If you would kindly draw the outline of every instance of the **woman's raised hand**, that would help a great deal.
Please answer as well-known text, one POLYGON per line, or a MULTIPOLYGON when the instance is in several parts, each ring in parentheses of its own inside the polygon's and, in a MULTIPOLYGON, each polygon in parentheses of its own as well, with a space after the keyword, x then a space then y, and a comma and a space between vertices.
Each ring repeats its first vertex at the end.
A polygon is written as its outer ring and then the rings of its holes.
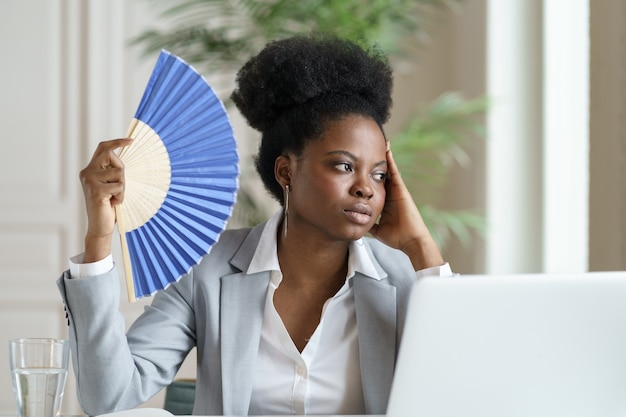
POLYGON ((401 250, 407 254, 416 270, 443 265, 444 262, 439 250, 423 220, 421 215, 411 195, 402 179, 390 149, 388 147, 387 154, 388 169, 386 187, 386 201, 378 223, 371 228, 370 233, 375 237, 390 246, 401 250))
POLYGON ((80 172, 80 176, 86 207, 88 219, 88 224, 85 241, 84 263, 94 262, 102 259, 111 253, 111 238, 116 221, 115 206, 123 201, 124 195, 124 166, 115 152, 116 149, 129 145, 133 139, 115 139, 100 143, 95 151, 89 164, 80 172))

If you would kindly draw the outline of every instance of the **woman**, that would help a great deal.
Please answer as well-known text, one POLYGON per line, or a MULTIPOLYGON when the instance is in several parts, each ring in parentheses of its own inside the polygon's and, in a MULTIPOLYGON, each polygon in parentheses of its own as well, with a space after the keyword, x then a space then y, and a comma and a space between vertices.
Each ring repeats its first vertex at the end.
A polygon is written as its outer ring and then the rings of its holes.
POLYGON ((114 207, 124 197, 124 171, 113 150, 130 143, 128 138, 102 142, 81 175, 89 220, 84 253, 71 260, 69 269, 58 282, 68 312, 74 364, 82 408, 91 415, 135 407, 169 384, 189 351, 197 346, 197 381, 194 414, 385 414, 411 286, 419 275, 450 275, 450 268, 444 262, 398 172, 382 128, 388 118, 391 101, 392 72, 385 57, 377 49, 365 50, 350 42, 319 34, 299 36, 271 43, 241 68, 232 98, 251 126, 263 133, 255 166, 268 191, 281 203, 283 209, 257 227, 225 231, 211 251, 188 275, 158 294, 125 335, 119 304, 118 276, 110 256, 115 219, 114 207))

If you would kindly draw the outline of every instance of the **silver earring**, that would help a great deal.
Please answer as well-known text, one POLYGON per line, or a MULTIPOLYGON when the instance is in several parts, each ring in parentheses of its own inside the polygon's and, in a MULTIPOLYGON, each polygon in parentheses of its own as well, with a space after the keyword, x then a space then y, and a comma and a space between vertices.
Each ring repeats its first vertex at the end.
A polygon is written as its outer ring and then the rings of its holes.
POLYGON ((288 183, 285 187, 284 209, 283 226, 283 236, 285 239, 287 235, 288 221, 289 198, 290 188, 290 187, 288 183))

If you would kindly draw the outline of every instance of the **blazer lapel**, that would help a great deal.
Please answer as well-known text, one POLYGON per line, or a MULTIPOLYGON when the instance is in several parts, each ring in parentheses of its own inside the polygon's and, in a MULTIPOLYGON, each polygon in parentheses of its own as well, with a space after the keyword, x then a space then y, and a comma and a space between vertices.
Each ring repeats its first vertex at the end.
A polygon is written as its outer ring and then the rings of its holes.
POLYGON ((223 407, 224 415, 247 415, 252 391, 252 377, 256 362, 263 320, 265 301, 270 275, 269 271, 257 274, 249 275, 242 273, 222 277, 221 306, 221 340, 223 407))
POLYGON ((393 378, 396 353, 396 313, 396 289, 384 280, 380 281, 357 273, 353 280, 359 342, 360 362, 366 410, 368 414, 385 414, 393 378))
POLYGON ((253 228, 238 251, 231 260, 231 264, 242 272, 227 275, 221 278, 220 322, 221 338, 223 415, 247 415, 252 391, 252 377, 256 364, 263 320, 266 296, 270 278, 270 271, 249 275, 245 273, 253 256, 265 223, 253 228))

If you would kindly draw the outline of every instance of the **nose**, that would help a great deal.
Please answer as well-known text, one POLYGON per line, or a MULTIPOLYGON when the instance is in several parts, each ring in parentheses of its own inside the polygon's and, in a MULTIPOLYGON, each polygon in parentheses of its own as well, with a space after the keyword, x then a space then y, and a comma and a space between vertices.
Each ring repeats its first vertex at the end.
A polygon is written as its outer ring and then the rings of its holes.
POLYGON ((352 188, 352 194, 360 198, 371 199, 374 194, 374 190, 370 182, 371 179, 368 174, 364 176, 359 176, 359 178, 354 184, 352 188))

